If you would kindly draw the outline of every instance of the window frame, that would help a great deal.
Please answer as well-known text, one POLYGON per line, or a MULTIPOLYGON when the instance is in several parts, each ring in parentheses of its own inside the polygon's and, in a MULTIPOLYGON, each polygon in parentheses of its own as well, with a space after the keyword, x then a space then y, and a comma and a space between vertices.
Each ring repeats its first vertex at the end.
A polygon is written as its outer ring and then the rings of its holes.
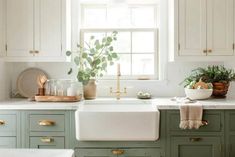
MULTIPOLYGON (((159 8, 159 4, 128 4, 128 7, 135 8, 133 7, 144 6, 149 6, 154 7, 154 19, 155 17, 154 23, 155 27, 142 27, 144 28, 138 27, 129 28, 121 27, 116 28, 100 27, 95 28, 93 27, 84 27, 84 11, 85 7, 92 7, 96 8, 98 7, 102 8, 106 8, 106 20, 107 18, 107 5, 105 4, 80 4, 81 11, 80 14, 80 20, 81 26, 79 31, 80 33, 80 44, 83 45, 84 41, 84 35, 85 33, 98 32, 111 32, 115 30, 115 31, 122 32, 130 32, 132 35, 132 32, 144 32, 142 31, 149 32, 153 32, 154 34, 154 41, 155 39, 154 46, 154 52, 152 53, 147 53, 149 54, 153 54, 154 56, 154 74, 152 75, 144 75, 146 74, 140 75, 122 75, 121 79, 124 80, 138 80, 142 77, 145 77, 149 79, 147 80, 159 80, 160 71, 159 64, 160 64, 159 59, 159 27, 157 23, 158 18, 157 9, 159 8)), ((101 78, 98 79, 102 80, 113 80, 115 79, 114 75, 105 75, 101 78)), ((129 53, 123 53, 125 54, 129 54, 132 56, 132 54, 145 54, 143 53, 132 53, 132 45, 131 47, 131 52, 129 53)), ((131 58, 131 67, 132 65, 132 57, 131 58)), ((131 44, 132 42, 132 37, 131 39, 131 44)))

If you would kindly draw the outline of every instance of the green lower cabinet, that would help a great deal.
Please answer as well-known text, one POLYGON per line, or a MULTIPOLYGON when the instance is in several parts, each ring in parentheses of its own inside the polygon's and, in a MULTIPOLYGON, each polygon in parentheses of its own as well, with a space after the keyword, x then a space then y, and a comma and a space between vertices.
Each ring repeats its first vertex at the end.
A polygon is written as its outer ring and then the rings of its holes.
POLYGON ((17 147, 16 138, 17 137, 0 137, 0 148, 16 148, 17 147))
POLYGON ((138 148, 131 148, 129 149, 76 149, 75 154, 76 157, 118 157, 116 156, 121 157, 160 157, 160 149, 156 148, 146 148, 142 149, 138 148))
POLYGON ((228 147, 229 145, 228 150, 229 148, 228 153, 228 157, 235 157, 235 135, 230 135, 228 141, 228 147))
POLYGON ((64 149, 65 147, 65 141, 64 137, 30 137, 30 148, 43 149, 64 149))
POLYGON ((222 157, 221 149, 221 141, 220 137, 196 137, 192 136, 188 137, 182 136, 184 137, 171 137, 171 146, 170 157, 222 157))

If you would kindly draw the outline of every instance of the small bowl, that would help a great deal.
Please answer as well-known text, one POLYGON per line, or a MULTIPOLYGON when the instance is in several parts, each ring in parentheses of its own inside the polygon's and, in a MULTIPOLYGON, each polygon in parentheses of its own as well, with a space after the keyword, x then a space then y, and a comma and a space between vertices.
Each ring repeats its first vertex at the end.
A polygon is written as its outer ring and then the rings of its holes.
POLYGON ((185 93, 187 97, 193 100, 200 99, 207 99, 212 95, 213 89, 191 89, 185 88, 185 93))

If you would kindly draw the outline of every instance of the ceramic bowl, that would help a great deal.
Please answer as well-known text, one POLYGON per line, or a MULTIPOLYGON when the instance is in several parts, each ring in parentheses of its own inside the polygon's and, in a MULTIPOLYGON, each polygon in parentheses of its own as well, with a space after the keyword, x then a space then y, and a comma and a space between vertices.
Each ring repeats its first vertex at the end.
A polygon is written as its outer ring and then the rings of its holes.
POLYGON ((200 99, 207 99, 212 95, 213 89, 191 89, 185 88, 185 92, 186 96, 187 97, 193 100, 200 99))

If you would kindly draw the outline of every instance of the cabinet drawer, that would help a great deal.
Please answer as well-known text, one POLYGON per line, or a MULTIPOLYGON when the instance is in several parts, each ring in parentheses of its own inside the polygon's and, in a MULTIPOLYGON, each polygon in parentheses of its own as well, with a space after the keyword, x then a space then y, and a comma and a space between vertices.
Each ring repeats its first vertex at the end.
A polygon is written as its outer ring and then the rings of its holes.
POLYGON ((0 137, 0 148, 16 148, 16 137, 0 137))
POLYGON ((65 141, 64 137, 30 137, 30 148, 45 149, 64 149, 65 147, 65 141))
POLYGON ((235 118, 235 112, 228 112, 227 116, 226 114, 228 121, 229 125, 228 124, 229 129, 228 127, 229 131, 234 132, 235 132, 235 122, 234 124, 235 118))
POLYGON ((205 112, 203 115, 203 120, 206 120, 208 123, 208 125, 202 126, 197 130, 196 129, 190 130, 183 130, 179 128, 180 120, 180 115, 178 111, 171 111, 169 112, 168 113, 168 122, 170 131, 187 131, 194 132, 192 131, 199 132, 207 132, 212 131, 217 132, 221 131, 222 127, 221 129, 222 117, 221 112, 205 112))
POLYGON ((75 150, 76 157, 114 157, 118 156, 133 157, 160 157, 160 149, 152 148, 132 148, 128 149, 124 148, 125 149, 119 148, 115 148, 113 149, 79 149, 75 150))
POLYGON ((65 129, 65 116, 63 115, 30 115, 30 131, 43 132, 63 132, 65 129))
POLYGON ((0 132, 1 136, 4 136, 4 133, 7 133, 7 135, 11 132, 16 132, 16 115, 10 114, 0 114, 0 132))

